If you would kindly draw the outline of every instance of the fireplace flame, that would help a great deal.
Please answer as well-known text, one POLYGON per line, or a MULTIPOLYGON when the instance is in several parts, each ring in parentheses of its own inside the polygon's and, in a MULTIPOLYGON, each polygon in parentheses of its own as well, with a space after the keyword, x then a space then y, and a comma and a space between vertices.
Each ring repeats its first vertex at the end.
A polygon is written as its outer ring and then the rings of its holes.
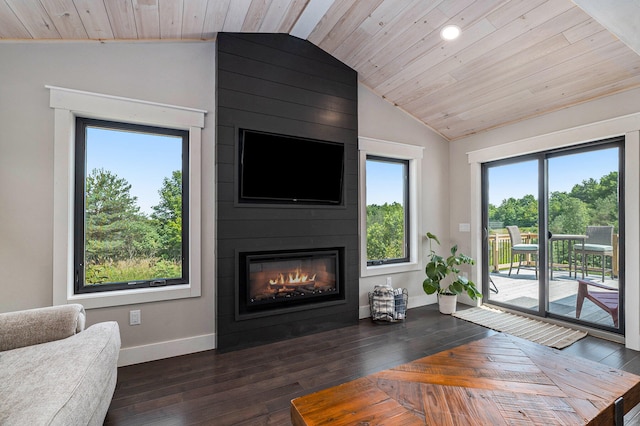
POLYGON ((295 275, 293 272, 288 273, 286 277, 284 273, 279 273, 275 279, 270 279, 269 283, 273 285, 298 284, 315 281, 316 275, 318 274, 315 274, 310 278, 308 273, 302 273, 299 269, 295 271, 295 275))

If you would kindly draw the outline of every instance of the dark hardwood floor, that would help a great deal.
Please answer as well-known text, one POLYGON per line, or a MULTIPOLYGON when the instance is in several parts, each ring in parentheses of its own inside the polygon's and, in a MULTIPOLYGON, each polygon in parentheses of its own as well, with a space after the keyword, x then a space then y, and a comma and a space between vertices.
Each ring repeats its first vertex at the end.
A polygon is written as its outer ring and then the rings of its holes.
MULTIPOLYGON (((290 401, 299 396, 342 383, 494 334, 492 330, 439 313, 436 304, 409 310, 405 322, 392 324, 373 324, 370 319, 361 320, 357 325, 253 348, 220 354, 214 350, 120 368, 115 394, 105 421, 107 425, 290 425, 290 401)), ((640 375, 640 352, 625 349, 623 345, 589 336, 562 351, 640 375)), ((626 424, 640 425, 640 406, 625 417, 626 424)))

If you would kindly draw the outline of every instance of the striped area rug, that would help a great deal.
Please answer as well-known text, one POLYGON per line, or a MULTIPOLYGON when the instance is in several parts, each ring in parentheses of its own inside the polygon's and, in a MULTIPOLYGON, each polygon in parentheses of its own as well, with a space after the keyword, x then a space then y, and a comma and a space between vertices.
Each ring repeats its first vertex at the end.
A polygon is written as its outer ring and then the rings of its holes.
POLYGON ((544 322, 526 317, 513 314, 500 310, 484 306, 482 306, 455 312, 452 316, 464 320, 498 331, 506 333, 537 343, 557 349, 562 349, 585 337, 588 333, 577 330, 544 322))

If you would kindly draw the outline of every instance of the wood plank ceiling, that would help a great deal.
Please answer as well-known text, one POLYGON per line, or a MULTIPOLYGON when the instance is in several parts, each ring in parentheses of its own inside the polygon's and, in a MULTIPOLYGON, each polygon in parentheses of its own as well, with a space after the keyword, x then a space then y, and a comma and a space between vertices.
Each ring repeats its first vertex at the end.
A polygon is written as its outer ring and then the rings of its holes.
POLYGON ((277 32, 299 34, 356 70, 362 83, 381 96, 426 124, 450 141, 615 93, 640 87, 640 56, 570 0, 201 0, 0 0, 0 40, 213 40, 218 32, 277 32), (327 4, 308 31, 299 30, 306 9, 320 5, 327 4), (462 29, 461 38, 446 43, 439 36, 440 28, 452 22, 462 29))

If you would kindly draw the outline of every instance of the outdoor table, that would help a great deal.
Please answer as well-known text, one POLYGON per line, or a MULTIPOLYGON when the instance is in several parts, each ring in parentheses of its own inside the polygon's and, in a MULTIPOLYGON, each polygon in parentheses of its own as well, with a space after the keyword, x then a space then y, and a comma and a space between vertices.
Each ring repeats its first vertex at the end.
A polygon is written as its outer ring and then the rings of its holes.
MULTIPOLYGON (((550 279, 553 280, 553 241, 568 241, 568 247, 569 277, 571 277, 572 253, 572 249, 574 241, 578 241, 582 244, 585 243, 587 236, 578 234, 551 234, 549 241, 549 247, 550 271, 550 279)), ((576 279, 577 277, 577 270, 576 272, 576 279)))

